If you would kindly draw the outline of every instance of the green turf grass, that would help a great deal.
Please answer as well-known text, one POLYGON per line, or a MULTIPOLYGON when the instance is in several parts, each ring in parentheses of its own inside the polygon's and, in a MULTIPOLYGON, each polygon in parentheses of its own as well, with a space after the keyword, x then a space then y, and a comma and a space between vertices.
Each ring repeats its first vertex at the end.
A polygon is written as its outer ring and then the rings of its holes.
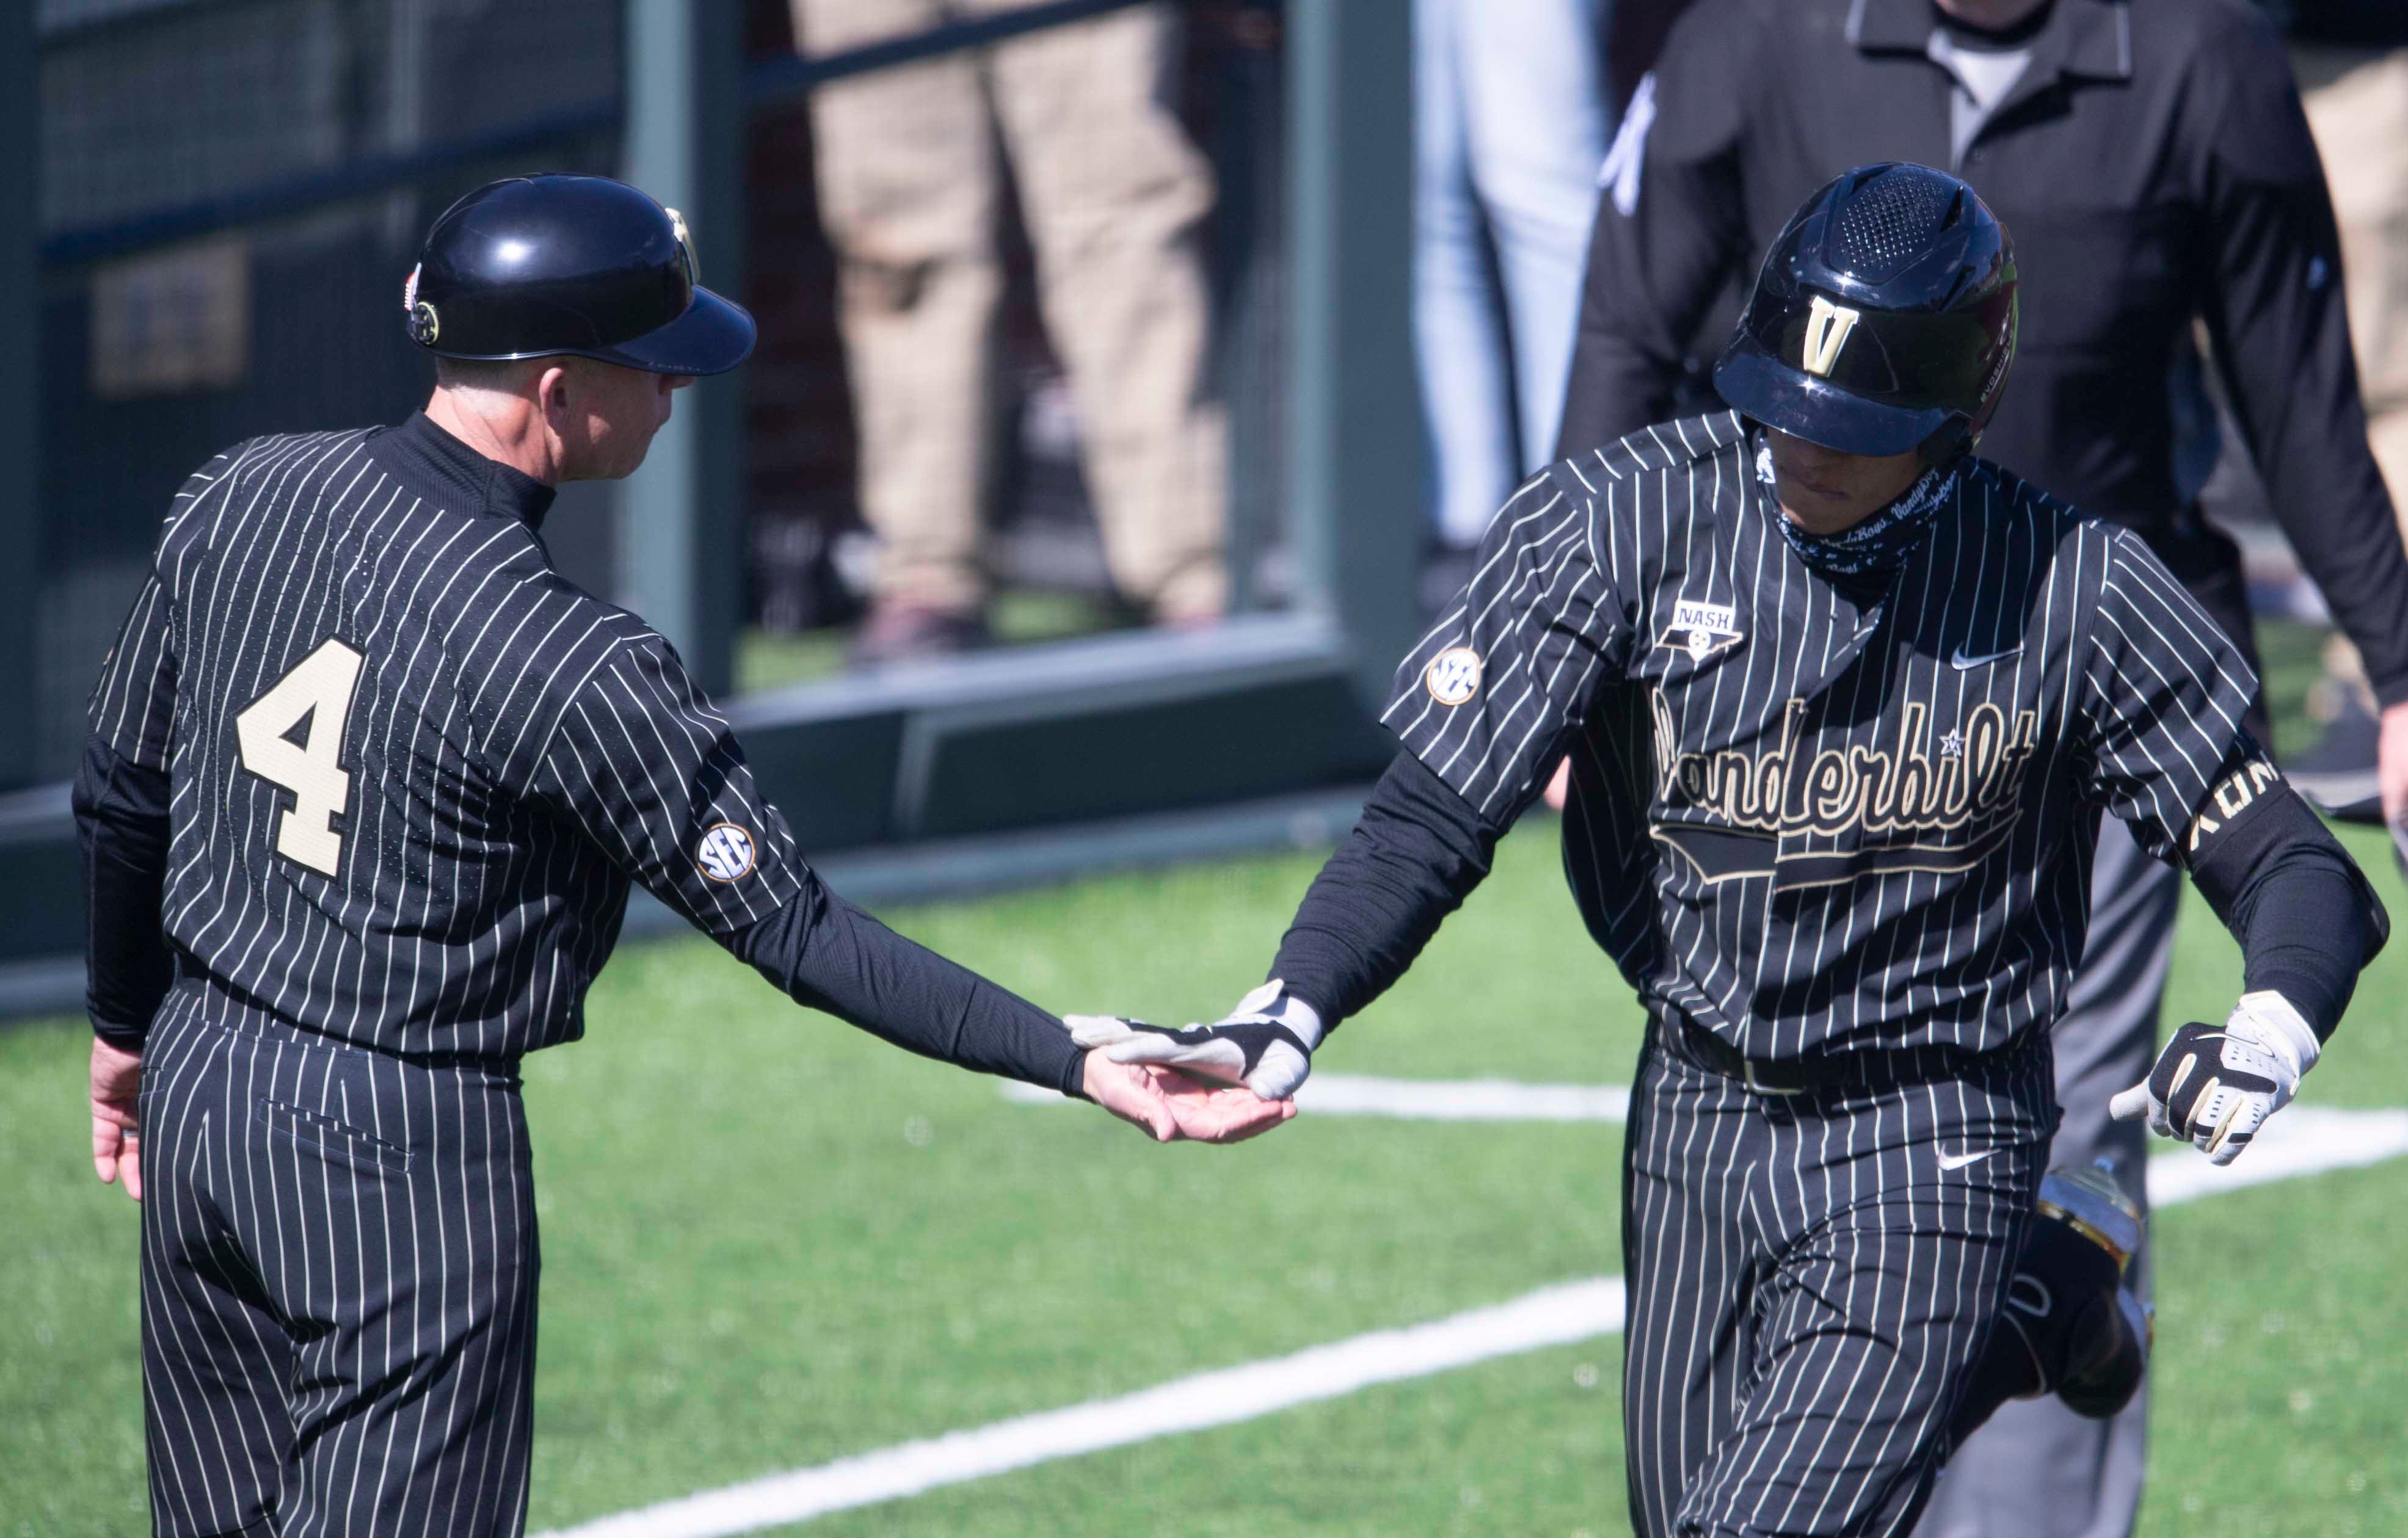
MULTIPOLYGON (((1430 1124, 1309 1118, 1241 1150, 1157 1149, 1090 1109, 1009 1104, 989 1082, 911 1058, 791 1005, 702 941, 629 947, 595 991, 589 1041, 528 1060, 545 1262, 534 1520, 540 1527, 1470 1307, 1616 1267, 1615 1128, 1430 1124)), ((2407 1165, 2390 1164, 2204 1200, 2161 1220, 2159 1416, 2144 1533, 2187 1534, 2229 1507, 2226 1532, 2398 1534, 2408 1530, 2408 1403, 2397 1277, 2408 1273, 2407 1165)), ((810 1524, 814 1534, 1623 1532, 1615 1340, 1513 1358, 1188 1437, 1077 1459, 810 1524)), ((91 1179, 81 1098, 85 1032, 64 1019, 0 1032, 0 1536, 136 1532, 143 1523, 133 1205, 91 1179)), ((1549 819, 1540 819, 1504 844, 1495 875, 1394 994, 1336 1036, 1322 1060, 1330 1071, 1598 1083, 1628 1079, 1638 1014, 1583 933, 1563 888, 1549 819)), ((1300 855, 1229 862, 891 914, 901 928, 1056 1007, 1211 1018, 1256 978, 1318 859, 1300 855)), ((2408 1104, 2408 942, 2379 961, 2307 1094, 2311 1104, 2408 1104)), ((2167 1018, 2221 1018, 2239 982, 2236 951, 2195 898, 2187 899, 2167 1018)), ((2397 912, 2408 907, 2380 834, 2344 835, 2397 912)))
MULTIPOLYGON (((1306 1120, 1241 1150, 1157 1149, 1087 1108, 1010 1105, 987 1082, 910 1058, 791 1005, 700 941, 630 947, 596 990, 589 1041, 528 1061, 546 1261, 535 1520, 547 1525, 1508 1298, 1615 1266, 1614 1128, 1306 1120)), ((812 1525, 826 1533, 1620 1531, 1612 1341, 1498 1362, 1204 1434, 1048 1466, 812 1525), (1580 1362, 1601 1366, 1603 1388, 1577 1388, 1580 1362)), ((2403 1335, 2388 1279, 2408 1266, 2408 1235, 2388 1220, 2402 1175, 2397 1165, 2201 1202, 2165 1219, 2164 1406, 2148 1531, 2176 1531, 2178 1490, 2250 1502, 2285 1518, 2246 1531, 2396 1532, 2408 1492, 2398 1457, 2408 1397, 2389 1374, 2403 1335)), ((0 1227, 15 1240, 0 1256, 0 1424, 14 1428, 0 1470, 0 1533, 127 1531, 141 1512, 132 1206, 92 1182, 82 1154, 80 1031, 61 1021, 0 1032, 0 1227)), ((1335 1038, 1324 1064, 1350 1072, 1602 1082, 1627 1080, 1637 1017, 1580 936, 1543 821, 1506 843, 1494 876, 1397 993, 1335 1038)), ((1230 862, 896 915, 903 928, 1063 1007, 1139 1007, 1170 1019, 1217 1011, 1254 976, 1315 862, 1302 856, 1230 862)), ((2408 990, 2407 951, 2380 961, 2309 1096, 2316 1104, 2379 1105, 2408 1100, 2408 1046, 2390 1026, 2408 990)), ((2228 1006, 2238 959, 2195 902, 2186 911, 2173 1016, 2228 1006)), ((2351 838, 2389 897, 2401 895, 2377 839, 2351 838)))

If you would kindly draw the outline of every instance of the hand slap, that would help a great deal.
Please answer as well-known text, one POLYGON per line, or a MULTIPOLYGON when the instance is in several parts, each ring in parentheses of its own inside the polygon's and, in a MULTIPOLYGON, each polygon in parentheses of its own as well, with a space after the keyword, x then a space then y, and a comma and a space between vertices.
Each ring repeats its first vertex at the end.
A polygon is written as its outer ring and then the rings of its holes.
POLYGON ((1246 995, 1229 1017, 1211 1027, 1193 1025, 1177 1031, 1125 1018, 1107 1016, 1070 1016, 1064 1018, 1078 1045, 1101 1051, 1114 1061, 1172 1067, 1189 1075, 1248 1088, 1265 1100, 1289 1100, 1309 1075, 1311 1054, 1323 1033, 1318 1013, 1303 1001, 1283 995, 1283 985, 1276 978, 1246 995))
POLYGON ((1113 1062, 1097 1052, 1090 1051, 1083 1061, 1082 1089, 1088 1098, 1105 1110, 1147 1132, 1154 1141, 1166 1143, 1179 1139, 1181 1131, 1164 1092, 1143 1070, 1113 1062))
POLYGON ((1293 1102, 1263 1100, 1249 1089, 1206 1084, 1168 1068, 1119 1063, 1092 1049, 1085 1060, 1082 1086, 1090 1100, 1161 1142, 1185 1140, 1227 1145, 1256 1136, 1294 1116, 1293 1102))
POLYGON ((1178 1125, 1181 1136, 1189 1140, 1226 1145, 1245 1141, 1270 1130, 1294 1118, 1297 1109, 1293 1099, 1266 1099, 1242 1087, 1228 1087, 1202 1082, 1170 1068, 1149 1065, 1139 1070, 1154 1078, 1178 1125))

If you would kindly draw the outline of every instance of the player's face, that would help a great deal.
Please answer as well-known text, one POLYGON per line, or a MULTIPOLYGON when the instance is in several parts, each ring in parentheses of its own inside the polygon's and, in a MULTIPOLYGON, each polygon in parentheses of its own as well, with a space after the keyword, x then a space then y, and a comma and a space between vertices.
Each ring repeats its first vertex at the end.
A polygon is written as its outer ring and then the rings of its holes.
POLYGON ((569 359, 559 382, 557 395, 548 401, 548 417, 560 443, 561 480, 620 478, 631 474, 642 463, 655 433, 671 418, 673 392, 694 382, 691 377, 656 374, 582 359, 569 359))
POLYGON ((1776 431, 1769 431, 1778 499, 1786 516, 1809 533, 1828 535, 1843 531, 1869 517, 1905 491, 1921 475, 1923 464, 1916 451, 1884 457, 1851 456, 1776 431))

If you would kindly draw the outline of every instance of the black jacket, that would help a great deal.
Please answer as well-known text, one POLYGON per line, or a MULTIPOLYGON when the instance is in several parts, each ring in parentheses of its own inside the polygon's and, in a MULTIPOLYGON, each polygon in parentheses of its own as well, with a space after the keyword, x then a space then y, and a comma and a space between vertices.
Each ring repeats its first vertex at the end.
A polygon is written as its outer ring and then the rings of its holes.
POLYGON ((2248 619, 2236 548, 2183 506, 2173 479, 2170 372, 2194 316, 2201 318, 2278 519, 2344 627, 2359 645, 2382 703, 2408 701, 2408 560, 2367 440, 2343 305, 2335 219, 2284 50, 2270 21, 2237 0, 2056 0, 2025 74, 1956 164, 1951 164, 1950 78, 1926 52, 1935 23, 1930 0, 1700 0, 1676 25, 1607 165, 1559 449, 1573 453, 1676 414, 1695 363, 1716 356, 1764 249, 1808 192, 1853 164, 1903 159, 1954 169, 1978 190, 2013 234, 2023 285, 2019 357, 1981 453, 2089 512, 2134 527, 2245 648, 2248 619))

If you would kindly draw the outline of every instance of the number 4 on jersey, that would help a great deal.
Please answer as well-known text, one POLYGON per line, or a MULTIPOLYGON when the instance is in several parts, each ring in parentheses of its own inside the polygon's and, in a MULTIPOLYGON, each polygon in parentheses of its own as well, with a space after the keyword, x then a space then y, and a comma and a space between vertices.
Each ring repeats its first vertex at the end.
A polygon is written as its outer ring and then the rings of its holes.
POLYGON ((244 769, 293 793, 294 802, 279 819, 276 845, 279 854, 327 876, 337 874, 344 839, 330 826, 334 816, 347 809, 351 777, 339 763, 346 722, 364 655, 340 641, 329 638, 236 718, 240 762, 244 769), (308 726, 300 746, 290 735, 306 720, 308 726))

